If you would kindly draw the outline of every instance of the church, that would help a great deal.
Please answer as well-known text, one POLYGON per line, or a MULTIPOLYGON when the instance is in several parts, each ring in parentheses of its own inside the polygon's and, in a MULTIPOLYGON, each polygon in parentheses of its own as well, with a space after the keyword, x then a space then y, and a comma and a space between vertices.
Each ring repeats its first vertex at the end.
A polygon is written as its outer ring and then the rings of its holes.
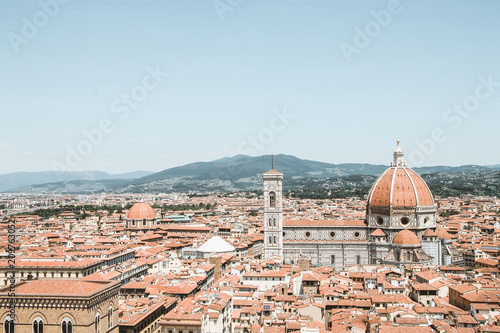
POLYGON ((263 174, 264 212, 263 216, 264 234, 264 259, 278 256, 286 264, 298 263, 299 259, 306 258, 311 259, 311 265, 326 265, 341 269, 347 265, 390 264, 398 266, 410 264, 435 265, 463 265, 463 258, 453 245, 450 236, 445 229, 437 226, 436 221, 437 206, 434 201, 431 191, 423 179, 414 171, 407 166, 403 158, 404 154, 398 142, 391 165, 374 183, 368 195, 365 220, 283 220, 282 173, 272 170, 263 174))

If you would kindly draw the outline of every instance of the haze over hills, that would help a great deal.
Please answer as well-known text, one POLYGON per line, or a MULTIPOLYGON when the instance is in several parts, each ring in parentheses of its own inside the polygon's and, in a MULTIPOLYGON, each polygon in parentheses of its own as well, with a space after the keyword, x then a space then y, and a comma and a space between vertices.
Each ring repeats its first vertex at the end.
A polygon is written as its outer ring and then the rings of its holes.
MULTIPOLYGON (((97 171, 83 172, 63 172, 19 173, 0 175, 0 190, 6 192, 48 192, 77 193, 101 191, 132 192, 142 192, 146 191, 161 192, 211 192, 215 191, 226 192, 261 189, 261 174, 271 169, 271 155, 253 157, 242 155, 232 157, 228 157, 209 162, 198 162, 168 169, 155 173, 140 171, 131 173, 115 175, 97 171)), ((356 184, 356 178, 348 177, 356 175, 377 176, 387 169, 388 165, 380 165, 353 163, 333 164, 302 159, 289 155, 275 155, 274 160, 274 168, 285 174, 284 187, 296 186, 303 188, 320 182, 313 179, 325 179, 346 177, 341 182, 345 181, 349 184, 356 184)), ((419 174, 433 174, 437 173, 450 174, 460 173, 467 174, 500 170, 500 166, 489 166, 466 165, 457 167, 441 166, 414 168, 419 174)))
POLYGON ((98 171, 48 171, 44 172, 18 172, 0 175, 0 191, 4 191, 15 188, 25 186, 49 183, 78 180, 96 181, 110 179, 133 179, 146 176, 153 173, 148 171, 137 171, 119 174, 110 174, 106 172, 98 171))

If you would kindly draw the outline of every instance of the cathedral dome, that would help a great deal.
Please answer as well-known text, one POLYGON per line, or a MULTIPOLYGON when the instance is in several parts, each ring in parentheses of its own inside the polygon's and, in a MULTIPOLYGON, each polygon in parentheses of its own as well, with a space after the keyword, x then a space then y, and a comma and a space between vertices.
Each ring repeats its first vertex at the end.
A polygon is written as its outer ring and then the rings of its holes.
POLYGON ((417 235, 411 231, 407 229, 406 229, 397 233, 393 240, 393 244, 406 245, 419 245, 420 241, 417 235))
POLYGON ((129 219, 154 219, 156 218, 156 214, 150 204, 143 202, 138 202, 133 205, 129 211, 127 215, 128 220, 129 219))
POLYGON ((415 172, 411 169, 407 167, 403 159, 403 152, 398 142, 397 147, 394 153, 394 160, 389 168, 377 179, 369 193, 368 200, 368 205, 372 207, 411 208, 422 206, 433 206, 434 202, 430 190, 424 180, 415 172))

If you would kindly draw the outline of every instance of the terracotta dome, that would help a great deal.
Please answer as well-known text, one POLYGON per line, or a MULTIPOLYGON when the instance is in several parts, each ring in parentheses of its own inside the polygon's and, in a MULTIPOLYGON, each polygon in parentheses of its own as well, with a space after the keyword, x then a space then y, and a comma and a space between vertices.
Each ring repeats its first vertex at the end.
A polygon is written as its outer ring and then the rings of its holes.
POLYGON ((403 159, 403 154, 398 141, 398 145, 394 154, 394 160, 391 165, 377 180, 370 191, 368 198, 368 204, 372 207, 378 207, 411 208, 419 206, 433 206, 434 202, 430 190, 424 180, 415 172, 411 169, 407 167, 403 159))
POLYGON ((133 205, 129 211, 127 215, 128 220, 129 219, 154 219, 156 218, 156 214, 150 204, 143 202, 138 202, 133 205))
POLYGON ((436 231, 437 233, 438 238, 446 240, 452 240, 452 239, 451 235, 447 232, 447 230, 441 227, 437 227, 436 231))
POLYGON ((397 233, 393 240, 393 244, 408 245, 416 245, 420 244, 420 240, 416 234, 409 230, 405 229, 397 233))
POLYGON ((430 237, 434 237, 438 235, 433 231, 430 229, 426 229, 426 230, 423 234, 423 236, 430 237))

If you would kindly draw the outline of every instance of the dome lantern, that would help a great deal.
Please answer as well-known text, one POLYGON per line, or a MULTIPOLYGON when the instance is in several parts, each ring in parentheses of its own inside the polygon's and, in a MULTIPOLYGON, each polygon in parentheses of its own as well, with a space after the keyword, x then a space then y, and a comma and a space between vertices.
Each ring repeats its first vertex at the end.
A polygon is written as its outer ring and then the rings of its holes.
POLYGON ((406 167, 406 164, 403 158, 404 154, 404 153, 400 146, 400 140, 397 140, 397 146, 393 154, 394 158, 393 162, 391 163, 391 167, 406 167))

